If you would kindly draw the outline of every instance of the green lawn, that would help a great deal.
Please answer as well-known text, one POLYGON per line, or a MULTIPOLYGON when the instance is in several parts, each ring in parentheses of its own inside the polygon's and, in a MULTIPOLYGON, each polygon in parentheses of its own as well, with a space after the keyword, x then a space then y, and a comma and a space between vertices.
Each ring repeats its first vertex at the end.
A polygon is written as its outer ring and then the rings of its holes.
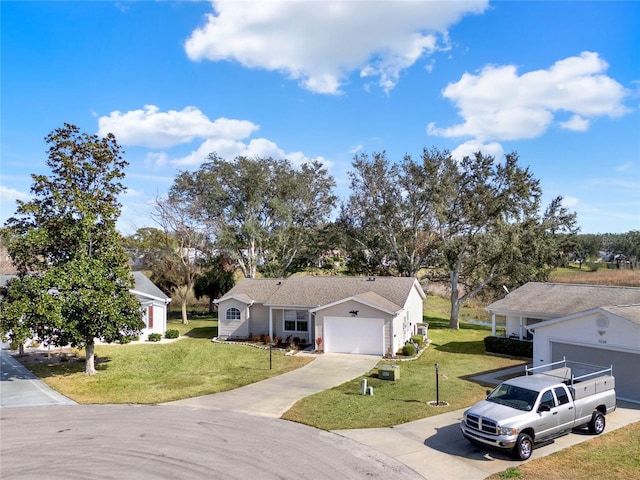
POLYGON ((84 374, 84 363, 71 361, 57 364, 40 363, 26 365, 53 388, 79 403, 131 403, 152 404, 229 390, 287 372, 309 362, 310 358, 300 356, 286 357, 279 351, 272 351, 272 369, 269 368, 269 351, 243 346, 211 343, 210 339, 217 333, 217 322, 209 320, 195 320, 186 325, 171 323, 167 328, 176 328, 189 338, 180 339, 170 343, 156 344, 101 345, 96 347, 98 373, 90 378, 84 374))
POLYGON ((378 380, 376 368, 363 377, 303 399, 294 405, 282 418, 311 425, 326 430, 391 426, 469 406, 485 396, 486 388, 464 378, 472 373, 503 368, 524 363, 518 360, 486 355, 484 351, 483 338, 491 333, 488 328, 463 323, 458 331, 448 329, 448 321, 431 317, 429 331, 432 343, 418 360, 392 363, 400 366, 400 377, 397 381, 378 380), (432 406, 427 403, 436 399, 435 363, 439 364, 439 401, 447 402, 449 406, 432 406), (360 394, 362 378, 366 378, 369 386, 373 387, 374 396, 364 396, 360 394))
MULTIPOLYGON (((177 329, 184 338, 168 343, 157 344, 101 345, 96 347, 98 375, 90 377, 83 374, 83 362, 48 363, 30 364, 30 368, 56 390, 81 403, 157 403, 229 390, 298 368, 312 359, 301 356, 286 357, 279 351, 272 352, 273 369, 269 370, 269 351, 244 346, 211 343, 210 339, 217 335, 217 320, 205 316, 194 318, 186 326, 176 319, 169 320, 168 329, 177 329)), ((483 397, 486 388, 466 379, 470 374, 507 367, 524 362, 484 354, 483 338, 491 333, 488 327, 462 323, 459 331, 448 329, 448 300, 430 295, 425 306, 425 319, 430 325, 428 333, 432 343, 419 359, 400 363, 400 377, 396 382, 377 379, 377 368, 365 376, 300 401, 284 417, 288 419, 326 429, 390 426, 468 406, 483 397), (439 364, 439 399, 449 406, 431 406, 427 403, 436 400, 435 363, 439 364), (374 396, 363 396, 359 393, 363 377, 374 390, 374 396)), ((478 304, 463 308, 461 318, 483 319, 484 310, 478 304)))

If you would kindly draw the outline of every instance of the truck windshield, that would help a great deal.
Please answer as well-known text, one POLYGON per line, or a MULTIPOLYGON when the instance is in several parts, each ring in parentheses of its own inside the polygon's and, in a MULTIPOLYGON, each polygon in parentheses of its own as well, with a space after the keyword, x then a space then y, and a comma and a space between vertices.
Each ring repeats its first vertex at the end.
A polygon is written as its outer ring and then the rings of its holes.
POLYGON ((538 395, 538 392, 520 387, 507 384, 501 384, 492 391, 487 398, 488 401, 508 406, 519 410, 528 411, 532 409, 538 395))

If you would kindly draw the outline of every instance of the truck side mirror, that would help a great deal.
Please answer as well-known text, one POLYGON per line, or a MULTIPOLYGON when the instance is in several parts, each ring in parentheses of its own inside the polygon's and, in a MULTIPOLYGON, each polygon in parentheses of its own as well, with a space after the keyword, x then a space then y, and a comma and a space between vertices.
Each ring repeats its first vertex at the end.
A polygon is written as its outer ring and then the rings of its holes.
POLYGON ((545 404, 541 404, 538 409, 538 412, 548 412, 552 409, 551 408, 550 406, 545 404))
POLYGON ((491 392, 491 390, 487 389, 486 391, 486 395, 489 396, 491 392))

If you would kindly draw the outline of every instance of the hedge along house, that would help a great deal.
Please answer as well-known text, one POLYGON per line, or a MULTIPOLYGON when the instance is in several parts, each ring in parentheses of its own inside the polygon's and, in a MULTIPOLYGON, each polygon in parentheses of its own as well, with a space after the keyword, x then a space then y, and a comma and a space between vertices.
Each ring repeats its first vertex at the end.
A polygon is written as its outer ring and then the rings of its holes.
POLYGON ((267 334, 272 340, 276 337, 298 339, 303 343, 316 344, 321 337, 324 352, 371 354, 393 356, 417 331, 423 320, 423 302, 425 294, 418 281, 412 277, 339 277, 293 276, 285 279, 245 279, 240 282, 216 302, 219 306, 219 338, 246 338, 252 335, 267 334))
POLYGON ((506 334, 511 337, 533 340, 533 365, 539 365, 564 359, 595 365, 612 366, 619 398, 640 404, 640 288, 590 285, 581 285, 531 282, 522 286, 487 307, 492 316, 492 329, 495 336, 496 316, 506 316, 506 334))

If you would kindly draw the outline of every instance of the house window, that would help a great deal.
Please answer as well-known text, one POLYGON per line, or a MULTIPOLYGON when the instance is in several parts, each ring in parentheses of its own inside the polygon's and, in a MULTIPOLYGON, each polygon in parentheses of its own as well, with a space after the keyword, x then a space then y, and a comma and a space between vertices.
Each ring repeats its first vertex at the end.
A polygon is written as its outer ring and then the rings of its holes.
POLYGON ((241 318, 240 310, 236 308, 230 308, 226 310, 226 320, 231 321, 239 321, 241 318))
POLYGON ((308 332, 308 323, 307 312, 303 310, 284 310, 284 330, 294 332, 308 332))

